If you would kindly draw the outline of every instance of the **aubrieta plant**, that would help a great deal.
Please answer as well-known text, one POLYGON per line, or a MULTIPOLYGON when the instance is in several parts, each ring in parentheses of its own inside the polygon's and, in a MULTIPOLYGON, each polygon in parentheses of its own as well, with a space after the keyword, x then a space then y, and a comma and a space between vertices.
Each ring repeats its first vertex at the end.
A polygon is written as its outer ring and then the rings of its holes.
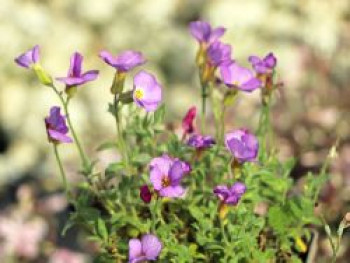
POLYGON ((140 52, 129 50, 113 55, 107 51, 101 51, 99 57, 116 71, 111 84, 111 101, 107 110, 115 120, 116 138, 105 142, 96 150, 117 149, 121 157, 110 164, 104 171, 97 170, 96 161, 87 155, 70 118, 69 107, 79 93, 80 87, 98 77, 98 70, 82 71, 83 57, 78 51, 72 55, 68 72, 64 77, 52 78, 41 66, 38 45, 14 60, 18 65, 33 70, 41 83, 52 89, 62 106, 53 106, 45 120, 48 142, 52 145, 69 201, 74 208, 66 224, 64 232, 74 225, 80 226, 92 240, 98 243, 99 250, 93 262, 128 262, 132 263, 149 261, 168 262, 300 262, 307 257, 315 227, 322 222, 313 212, 322 185, 327 178, 327 163, 319 175, 308 173, 302 193, 293 190, 295 185, 290 175, 295 160, 280 162, 277 157, 278 146, 273 143, 273 135, 270 123, 270 110, 278 84, 276 78, 277 59, 272 52, 263 57, 250 56, 248 60, 252 68, 242 67, 232 56, 232 46, 219 41, 226 29, 222 27, 214 28, 204 21, 190 22, 189 31, 199 45, 196 57, 201 93, 200 127, 196 126, 197 107, 190 108, 182 121, 182 135, 178 136, 163 125, 165 108, 162 104, 163 88, 155 75, 140 68, 146 63, 146 58, 140 52), (242 127, 226 131, 224 119, 225 110, 233 105, 240 93, 250 93, 260 90, 262 103, 259 123, 255 131, 242 127), (67 143, 75 145, 81 161, 80 171, 86 180, 73 187, 67 182, 59 151, 60 147, 71 147, 67 143), (215 135, 208 134, 207 100, 211 101, 215 122, 215 135), (126 87, 126 78, 133 78, 133 87, 126 87), (56 86, 55 79, 64 86, 56 86))

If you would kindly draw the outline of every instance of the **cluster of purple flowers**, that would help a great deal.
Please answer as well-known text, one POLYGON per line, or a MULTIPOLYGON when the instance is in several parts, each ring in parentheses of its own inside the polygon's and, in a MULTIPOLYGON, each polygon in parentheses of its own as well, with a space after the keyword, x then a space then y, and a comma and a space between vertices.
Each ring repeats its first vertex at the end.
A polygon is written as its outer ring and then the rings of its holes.
POLYGON ((190 32, 195 39, 199 42, 200 46, 198 54, 200 67, 205 66, 204 75, 202 77, 204 81, 209 81, 214 79, 215 68, 219 68, 221 80, 228 88, 234 88, 246 92, 250 92, 264 85, 260 79, 261 75, 272 73, 277 63, 277 60, 273 53, 269 53, 265 58, 261 59, 256 56, 250 56, 248 60, 257 74, 257 76, 255 76, 254 72, 247 68, 240 66, 235 60, 231 58, 232 49, 230 45, 222 43, 219 38, 224 35, 226 29, 221 27, 214 29, 212 29, 209 23, 202 21, 197 21, 190 23, 190 32))
MULTIPOLYGON (((200 46, 197 57, 197 62, 201 70, 203 81, 214 81, 217 68, 220 75, 220 80, 230 89, 235 89, 250 92, 263 86, 265 80, 273 74, 277 61, 272 52, 262 59, 256 56, 250 56, 248 60, 255 71, 243 67, 231 58, 232 52, 231 46, 220 41, 226 30, 224 27, 212 28, 208 23, 201 21, 191 22, 189 27, 192 35, 198 42, 200 46)), ((151 203, 153 195, 157 198, 183 198, 186 194, 186 189, 182 184, 182 179, 191 172, 191 167, 188 163, 165 154, 152 159, 149 165, 150 171, 149 181, 152 185, 152 189, 147 185, 143 185, 140 189, 140 198, 146 203, 151 203)), ((141 69, 133 77, 133 88, 130 93, 135 104, 149 112, 156 111, 162 99, 162 87, 153 74, 141 69)), ((106 63, 116 69, 114 81, 111 90, 114 95, 120 95, 123 91, 125 77, 128 72, 146 63, 145 57, 139 52, 128 50, 115 56, 107 51, 101 51, 99 57, 106 63)), ((225 145, 235 161, 240 164, 247 162, 256 162, 259 146, 257 138, 246 129, 238 129, 225 134, 225 145)), ((73 96, 77 87, 94 80, 98 77, 99 71, 93 69, 82 73, 83 56, 76 51, 71 57, 67 76, 55 79, 65 84, 65 90, 69 99, 73 96)), ((129 244, 129 262, 133 263, 156 260, 162 249, 162 244, 156 236, 151 234, 146 234, 140 239, 130 239, 129 244)), ((186 140, 186 144, 200 152, 216 144, 214 138, 208 135, 200 134, 196 128, 195 121, 197 111, 196 107, 190 107, 182 122, 183 134, 182 139, 186 140)), ((73 142, 68 135, 68 128, 65 121, 65 116, 61 115, 59 107, 55 106, 50 109, 50 115, 44 119, 49 141, 55 144, 73 142)), ((220 200, 220 206, 225 205, 234 206, 238 204, 242 196, 247 190, 245 185, 241 182, 235 182, 232 186, 220 185, 214 187, 213 192, 220 200)), ((32 68, 39 64, 39 46, 35 46, 15 59, 16 64, 26 68, 32 68)))

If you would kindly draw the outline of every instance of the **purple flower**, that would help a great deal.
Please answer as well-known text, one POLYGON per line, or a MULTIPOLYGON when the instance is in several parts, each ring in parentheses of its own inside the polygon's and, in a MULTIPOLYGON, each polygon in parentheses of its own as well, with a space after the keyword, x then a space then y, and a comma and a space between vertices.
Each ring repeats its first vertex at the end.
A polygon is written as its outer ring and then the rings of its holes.
POLYGON ((92 81, 96 79, 98 75, 98 70, 91 70, 84 73, 82 73, 82 67, 83 57, 80 53, 76 52, 74 53, 73 53, 70 59, 70 67, 67 74, 67 77, 65 77, 55 78, 59 81, 62 82, 68 86, 75 86, 84 84, 87 82, 92 81))
POLYGON ((25 67, 23 68, 28 68, 32 65, 37 63, 39 60, 39 46, 37 45, 31 49, 22 54, 16 58, 15 57, 15 62, 20 66, 25 67))
POLYGON ((142 202, 149 203, 150 203, 152 198, 152 194, 148 186, 146 185, 144 185, 140 187, 140 198, 144 201, 142 202))
POLYGON ((213 191, 216 196, 220 199, 222 203, 229 205, 237 205, 242 196, 246 191, 246 187, 243 183, 239 182, 235 182, 229 189, 226 185, 220 185, 215 187, 213 191))
POLYGON ((264 74, 272 72, 272 71, 275 67, 277 63, 277 59, 271 51, 269 54, 268 54, 262 59, 256 56, 250 56, 248 59, 248 60, 252 65, 255 71, 260 74, 264 74))
POLYGON ((216 67, 223 65, 227 65, 231 63, 232 63, 231 54, 231 46, 228 44, 223 44, 223 43, 219 41, 214 41, 209 47, 207 51, 208 62, 213 66, 216 67))
POLYGON ((200 43, 204 43, 209 44, 217 40, 225 33, 226 29, 222 27, 219 27, 212 29, 209 23, 202 21, 195 21, 190 23, 189 27, 191 35, 200 43))
POLYGON ((118 70, 118 71, 125 72, 132 70, 132 69, 145 63, 147 61, 144 57, 141 52, 131 51, 133 50, 129 50, 122 52, 117 56, 113 56, 112 54, 107 51, 101 51, 99 55, 105 62, 118 70))
POLYGON ((154 235, 150 234, 147 234, 142 236, 141 240, 137 239, 131 239, 129 242, 129 263, 135 263, 147 261, 155 261, 161 252, 162 248, 162 244, 158 238, 154 235))
POLYGON ((259 79, 255 78, 253 72, 246 68, 242 67, 236 63, 232 63, 228 65, 221 65, 220 70, 221 76, 224 83, 229 87, 234 87, 239 89, 240 90, 250 92, 260 87, 262 83, 259 79))
POLYGON ((197 110, 195 106, 192 106, 188 111, 182 121, 182 127, 184 135, 193 133, 195 131, 194 120, 196 116, 197 110))
POLYGON ((226 146, 231 153, 237 161, 241 163, 244 162, 255 162, 258 152, 259 146, 257 138, 246 129, 238 129, 225 135, 225 142, 226 146))
POLYGON ((72 139, 66 135, 68 132, 68 128, 66 125, 65 121, 65 117, 60 114, 60 108, 56 106, 55 106, 50 109, 50 114, 49 116, 45 118, 45 123, 48 136, 50 142, 57 143, 71 143, 72 139))
POLYGON ((175 197, 179 197, 184 196, 185 190, 180 184, 183 176, 190 171, 190 167, 188 164, 177 159, 170 158, 168 155, 163 155, 163 156, 152 159, 150 166, 150 179, 152 183, 154 188, 160 196, 173 198, 175 197))
POLYGON ((153 75, 147 72, 142 70, 137 73, 134 77, 133 99, 137 105, 143 108, 148 112, 155 111, 160 103, 162 98, 162 88, 153 75))
POLYGON ((209 136, 204 136, 200 134, 193 134, 189 139, 187 143, 188 145, 198 149, 202 149, 211 147, 216 143, 213 137, 209 136))

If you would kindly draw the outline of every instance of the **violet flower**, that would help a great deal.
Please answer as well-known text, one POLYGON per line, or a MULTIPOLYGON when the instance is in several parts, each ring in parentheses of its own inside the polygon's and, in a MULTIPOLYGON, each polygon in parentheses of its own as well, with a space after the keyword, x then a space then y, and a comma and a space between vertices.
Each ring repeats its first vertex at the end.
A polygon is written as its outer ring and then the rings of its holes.
POLYGON ((136 104, 140 107, 144 108, 147 112, 151 112, 156 110, 160 103, 162 98, 162 88, 153 75, 143 70, 137 73, 134 77, 133 99, 136 104))
POLYGON ((259 145, 257 138, 251 133, 245 129, 239 129, 228 133, 225 136, 225 143, 227 148, 239 163, 248 162, 254 162, 256 159, 258 153, 259 145))
POLYGON ((153 261, 157 260, 158 257, 161 252, 162 248, 162 244, 158 238, 154 235, 150 234, 147 234, 142 236, 141 240, 137 239, 131 239, 129 242, 129 263, 136 263, 148 261, 153 261))
POLYGON ((177 159, 170 158, 168 155, 162 155, 164 156, 153 158, 150 164, 150 179, 152 183, 154 188, 160 196, 174 198, 184 196, 185 190, 180 184, 183 176, 190 171, 190 167, 188 164, 177 159))
POLYGON ((276 66, 277 62, 277 59, 272 52, 270 52, 262 59, 261 59, 257 56, 250 56, 248 59, 248 60, 252 65, 254 69, 257 73, 262 74, 271 73, 276 66))
POLYGON ((238 89, 243 91, 250 92, 258 88, 262 85, 261 81, 255 77, 252 71, 239 65, 236 63, 232 63, 228 65, 221 65, 220 70, 221 76, 224 83, 229 87, 234 87, 238 89))
POLYGON ((35 45, 33 48, 27 51, 16 58, 15 57, 15 62, 20 66, 26 68, 28 68, 35 64, 39 61, 39 49, 40 49, 39 45, 35 45))
POLYGON ((146 185, 144 185, 140 187, 140 197, 144 203, 150 203, 152 198, 152 194, 148 186, 146 185))
POLYGON ((145 63, 147 61, 144 57, 141 52, 140 52, 129 50, 121 52, 118 56, 113 56, 112 54, 107 51, 101 51, 99 55, 106 63, 115 68, 119 71, 122 72, 126 72, 132 70, 132 69, 145 63))
POLYGON ((80 53, 76 52, 74 53, 73 53, 70 59, 70 67, 67 74, 67 77, 63 77, 55 78, 59 81, 63 83, 68 87, 82 85, 97 78, 99 71, 97 70, 90 70, 84 73, 82 73, 82 67, 83 57, 80 53))
POLYGON ((246 187, 243 183, 239 182, 235 182, 229 189, 226 185, 220 185, 215 187, 213 191, 216 196, 220 199, 222 203, 229 205, 237 205, 242 196, 246 191, 246 187))
POLYGON ((194 120, 196 116, 197 110, 195 106, 192 106, 187 112, 185 116, 182 121, 182 127, 184 135, 193 133, 195 131, 194 120))
POLYGON ((212 147, 216 142, 215 141, 213 137, 209 136, 204 136, 200 134, 195 134, 191 136, 186 144, 197 149, 203 149, 212 147))
POLYGON ((210 44, 211 43, 217 40, 225 33, 226 29, 223 27, 212 28, 209 23, 208 23, 204 21, 195 21, 190 23, 189 27, 191 35, 200 43, 210 44))
POLYGON ((66 135, 68 132, 68 128, 65 122, 65 118, 64 116, 60 114, 60 108, 56 106, 55 106, 50 109, 50 114, 49 116, 45 118, 45 123, 48 136, 50 142, 57 143, 71 143, 72 139, 68 136, 66 135))
POLYGON ((219 41, 215 41, 208 47, 207 54, 208 61, 210 65, 216 67, 226 65, 232 63, 231 54, 231 46, 228 44, 223 44, 223 43, 219 41))

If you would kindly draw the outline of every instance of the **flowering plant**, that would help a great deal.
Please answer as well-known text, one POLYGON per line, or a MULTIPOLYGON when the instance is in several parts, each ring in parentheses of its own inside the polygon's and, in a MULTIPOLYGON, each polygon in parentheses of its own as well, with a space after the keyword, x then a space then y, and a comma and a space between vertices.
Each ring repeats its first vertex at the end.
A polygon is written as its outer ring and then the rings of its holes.
POLYGON ((67 77, 55 78, 66 86, 62 89, 57 87, 52 77, 40 66, 39 45, 14 59, 22 67, 34 70, 40 82, 53 90, 62 105, 50 108, 50 114, 45 119, 48 141, 52 144, 67 196, 74 210, 67 221, 64 232, 74 225, 79 225, 86 231, 90 238, 98 243, 99 251, 94 262, 142 262, 147 261, 176 262, 300 262, 307 256, 315 227, 323 222, 313 213, 320 189, 327 178, 327 162, 319 175, 307 174, 303 191, 295 193, 295 185, 290 175, 294 162, 293 158, 283 163, 279 160, 270 122, 270 110, 278 84, 276 80, 277 59, 272 52, 262 59, 256 56, 248 57, 253 69, 245 68, 232 58, 232 47, 219 41, 226 29, 220 27, 213 29, 207 22, 197 21, 190 24, 190 33, 200 43, 196 59, 202 93, 201 126, 196 125, 197 109, 193 106, 182 120, 182 132, 180 136, 164 127, 163 86, 152 73, 140 69, 135 75, 132 71, 147 62, 144 55, 139 52, 129 50, 114 56, 107 51, 101 51, 99 57, 116 70, 111 85, 111 101, 108 110, 115 120, 116 134, 115 140, 103 143, 97 150, 117 149, 122 158, 111 163, 103 170, 98 170, 96 163, 87 155, 70 118, 69 106, 79 91, 77 87, 96 79, 100 72, 92 70, 82 73, 83 56, 77 52, 72 55, 67 77), (255 92, 260 89, 262 101, 259 125, 254 131, 242 127, 227 132, 224 119, 226 109, 232 105, 241 92, 255 92), (59 152, 64 143, 72 143, 77 149, 81 162, 80 170, 86 180, 74 187, 67 181, 59 152), (212 99, 216 136, 208 134, 207 99, 212 99), (133 87, 126 87, 125 78, 133 76, 133 87))

